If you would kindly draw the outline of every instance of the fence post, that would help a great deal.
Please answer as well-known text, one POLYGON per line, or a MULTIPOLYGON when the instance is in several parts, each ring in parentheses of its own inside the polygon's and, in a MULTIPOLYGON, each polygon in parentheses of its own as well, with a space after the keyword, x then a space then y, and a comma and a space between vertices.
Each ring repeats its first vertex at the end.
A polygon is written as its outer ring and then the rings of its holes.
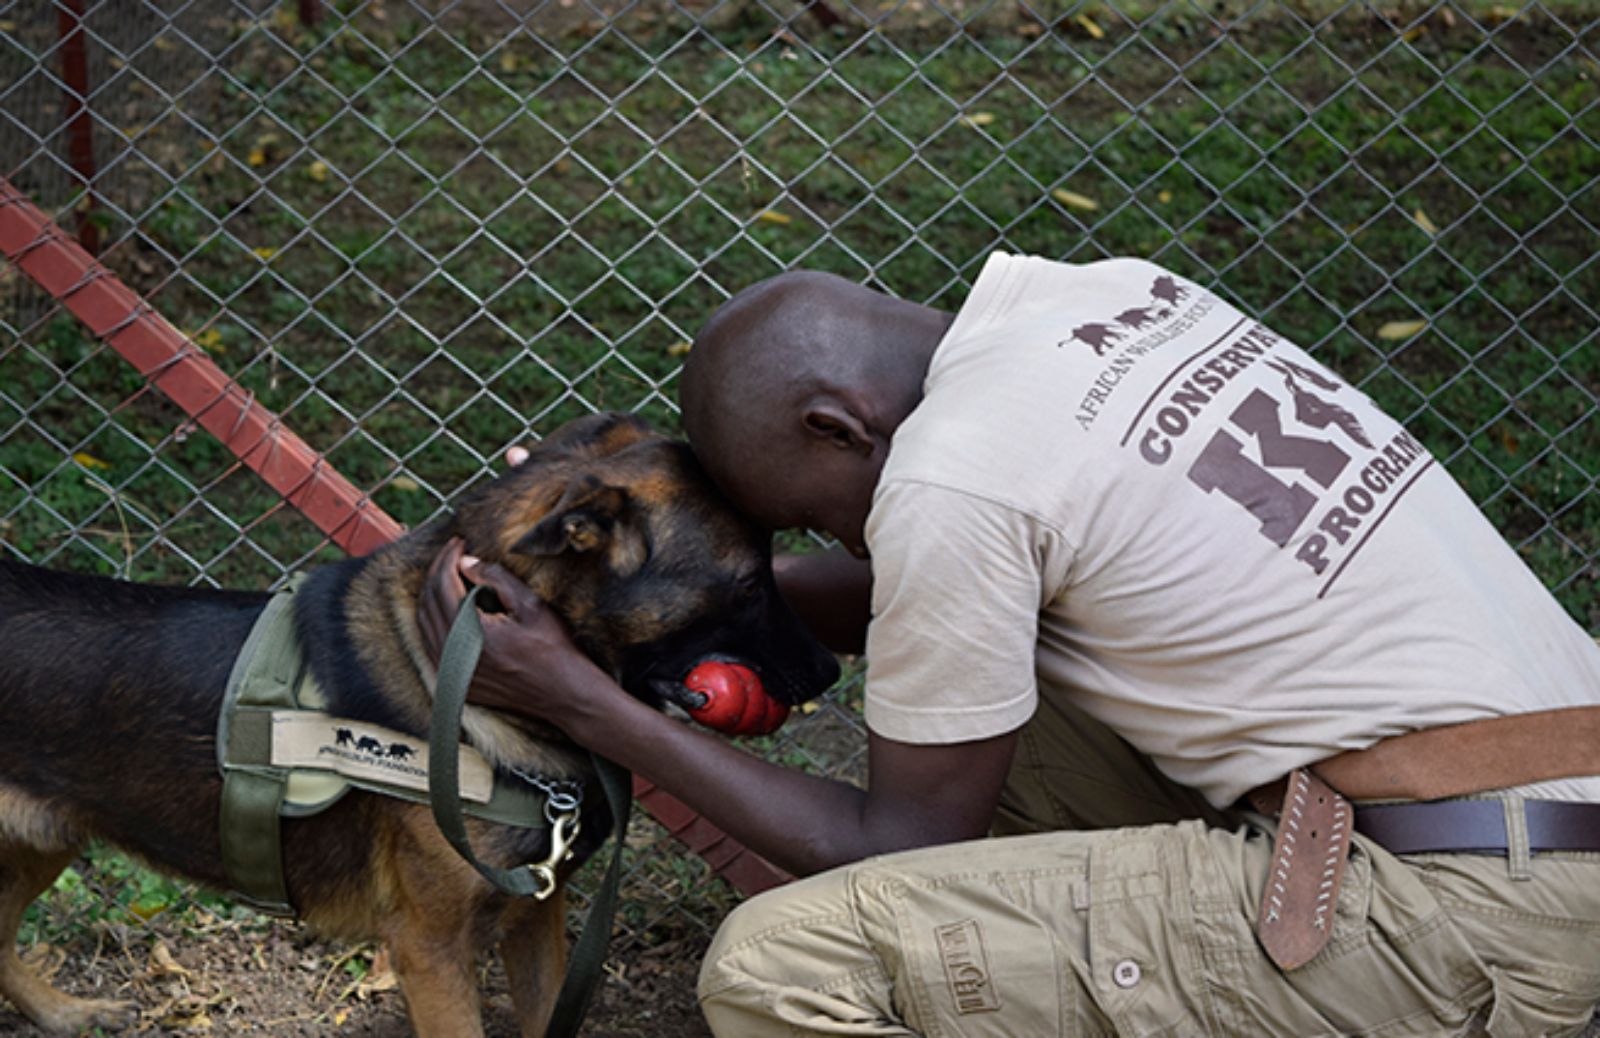
POLYGON ((76 222, 79 242, 92 256, 99 253, 99 229, 94 218, 95 201, 94 184, 97 173, 93 141, 93 117, 88 107, 89 85, 86 33, 81 25, 84 15, 82 0, 56 0, 61 50, 69 161, 85 192, 77 207, 76 222))

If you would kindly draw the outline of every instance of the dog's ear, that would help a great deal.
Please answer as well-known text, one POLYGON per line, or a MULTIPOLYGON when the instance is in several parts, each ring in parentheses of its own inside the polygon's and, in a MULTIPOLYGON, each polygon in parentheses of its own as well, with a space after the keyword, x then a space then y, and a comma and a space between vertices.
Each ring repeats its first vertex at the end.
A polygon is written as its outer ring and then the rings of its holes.
POLYGON ((568 550, 583 553, 604 549, 610 542, 614 527, 627 505, 627 492, 621 488, 607 485, 593 475, 584 475, 573 480, 554 507, 513 547, 516 552, 537 556, 554 556, 568 550))
POLYGON ((615 412, 604 412, 571 421, 561 426, 540 442, 540 449, 553 452, 574 453, 593 458, 607 456, 633 444, 657 435, 642 418, 635 415, 615 412))

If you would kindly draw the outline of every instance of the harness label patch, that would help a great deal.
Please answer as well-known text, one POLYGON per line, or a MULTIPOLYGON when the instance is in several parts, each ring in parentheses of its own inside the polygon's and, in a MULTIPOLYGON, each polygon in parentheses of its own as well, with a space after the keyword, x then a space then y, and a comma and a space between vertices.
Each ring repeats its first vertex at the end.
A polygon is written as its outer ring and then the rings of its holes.
MULTIPOLYGON (((274 766, 331 771, 351 779, 392 785, 424 793, 428 791, 428 744, 415 737, 379 726, 307 711, 273 711, 271 761, 274 766)), ((492 769, 472 747, 462 745, 459 760, 459 780, 462 799, 487 804, 493 789, 492 769)))
POLYGON ((953 997, 957 1013, 961 1015, 998 1011, 1001 1006, 992 982, 981 928, 975 918, 936 927, 935 935, 944 969, 953 997))

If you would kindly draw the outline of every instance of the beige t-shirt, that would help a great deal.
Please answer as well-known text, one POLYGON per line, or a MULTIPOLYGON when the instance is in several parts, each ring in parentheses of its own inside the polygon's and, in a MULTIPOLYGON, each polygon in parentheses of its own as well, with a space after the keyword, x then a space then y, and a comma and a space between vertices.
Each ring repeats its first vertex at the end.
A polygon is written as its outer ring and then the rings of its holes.
MULTIPOLYGON (((934 356, 920 405, 896 432, 866 529, 874 572, 865 715, 875 733, 912 743, 967 741, 1013 730, 1031 718, 1038 694, 1065 696, 1121 734, 1173 779, 1198 789, 1219 807, 1299 766, 1411 730, 1495 715, 1600 702, 1600 652, 1421 444, 1359 392, 1299 349, 1205 290, 1142 260, 1118 259, 1079 266, 994 254, 934 356)), ((1600 778, 1528 787, 1531 795, 1600 801, 1600 778)))

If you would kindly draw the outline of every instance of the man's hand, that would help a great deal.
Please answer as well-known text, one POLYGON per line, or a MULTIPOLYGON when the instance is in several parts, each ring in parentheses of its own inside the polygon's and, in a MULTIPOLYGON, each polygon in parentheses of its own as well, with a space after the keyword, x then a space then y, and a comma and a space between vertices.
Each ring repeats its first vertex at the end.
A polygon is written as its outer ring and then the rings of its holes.
POLYGON ((423 644, 436 665, 446 638, 467 591, 467 581, 492 587, 507 612, 481 614, 485 645, 467 697, 473 704, 550 722, 562 727, 581 698, 601 687, 594 678, 614 688, 606 675, 576 648, 559 618, 524 584, 504 568, 465 555, 463 542, 453 538, 431 564, 418 602, 417 621, 423 644))

